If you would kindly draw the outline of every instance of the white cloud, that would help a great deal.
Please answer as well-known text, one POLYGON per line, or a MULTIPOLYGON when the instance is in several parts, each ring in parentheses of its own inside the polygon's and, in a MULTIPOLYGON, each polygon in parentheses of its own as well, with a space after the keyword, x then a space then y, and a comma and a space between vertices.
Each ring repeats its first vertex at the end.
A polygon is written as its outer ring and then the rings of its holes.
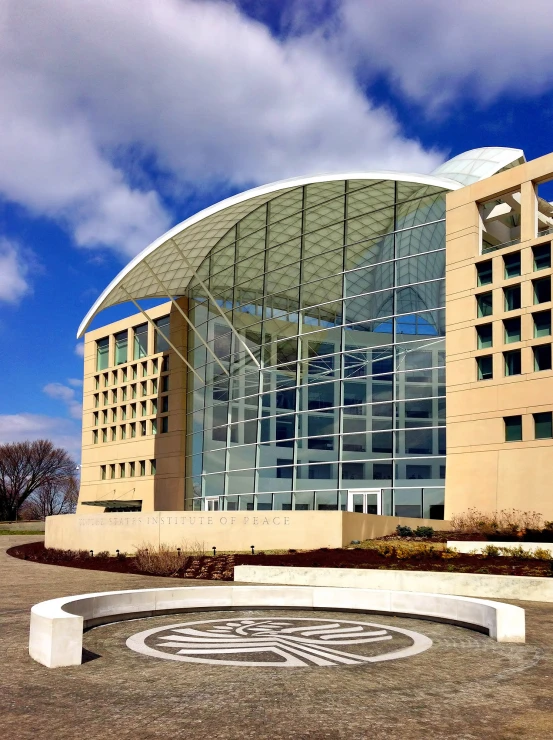
POLYGON ((69 385, 74 387, 77 388, 82 388, 83 384, 83 380, 82 379, 74 378, 69 378, 67 381, 69 385))
POLYGON ((65 404, 71 417, 75 419, 81 419, 82 415, 82 401, 76 395, 75 389, 57 382, 47 384, 43 388, 43 392, 51 398, 58 400, 65 404))
POLYGON ((131 256, 169 225, 169 217, 147 177, 153 166, 166 187, 203 189, 218 181, 243 186, 295 175, 315 172, 385 168, 429 172, 441 158, 405 137, 390 110, 374 107, 357 84, 353 72, 309 36, 276 40, 265 27, 242 15, 232 4, 207 0, 157 0, 150 2, 96 0, 44 2, 5 0, 0 21, 0 44, 3 50, 0 66, 0 194, 33 210, 64 222, 81 246, 110 245, 131 256))
POLYGON ((442 106, 464 96, 488 103, 502 94, 523 96, 540 94, 553 86, 553 16, 549 0, 527 0, 523 2, 506 2, 502 0, 464 0, 460 3, 433 0, 370 2, 363 0, 342 0, 338 13, 342 29, 334 35, 333 43, 340 46, 340 52, 352 64, 360 64, 365 74, 387 73, 403 93, 433 107, 442 106))
POLYGON ((29 283, 27 281, 27 275, 28 269, 21 256, 20 251, 15 244, 9 241, 4 238, 0 238, 0 300, 12 303, 19 301, 30 289, 29 283))
POLYGON ((81 341, 76 344, 74 350, 75 354, 79 357, 84 357, 84 342, 81 341))
POLYGON ((0 444, 30 440, 49 439, 57 446, 65 448, 76 460, 80 460, 81 448, 81 440, 80 431, 74 422, 67 419, 27 413, 9 415, 0 415, 0 444))

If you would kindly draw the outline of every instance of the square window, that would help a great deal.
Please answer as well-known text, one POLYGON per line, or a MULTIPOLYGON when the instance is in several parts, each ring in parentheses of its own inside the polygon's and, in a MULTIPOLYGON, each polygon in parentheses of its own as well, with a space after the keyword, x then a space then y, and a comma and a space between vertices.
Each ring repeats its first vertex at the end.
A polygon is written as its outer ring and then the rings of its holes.
POLYGON ((533 247, 534 267, 534 271, 538 271, 543 269, 547 269, 551 267, 551 243, 540 245, 533 247))
POLYGON ((544 344, 533 347, 534 361, 534 370, 536 371, 551 370, 552 366, 552 361, 551 344, 544 344))
POLYGON ((521 257, 520 252, 516 252, 503 256, 504 266, 504 273, 505 279, 508 279, 520 276, 521 274, 521 257))
POLYGON ((373 480, 392 480, 392 465, 385 463, 373 463, 373 480))
POLYGON ((518 415, 513 416, 504 417, 505 434, 505 441, 522 441, 522 416, 518 415))
POLYGON ((504 339, 505 343, 512 343, 521 341, 521 317, 516 317, 511 319, 507 319, 503 321, 504 329, 504 339))
POLYGON ((534 295, 534 304, 539 304, 549 302, 551 299, 551 277, 547 277, 541 279, 532 281, 533 285, 534 295))
POLYGON ((478 357, 476 361, 477 363, 477 374, 478 380, 484 380, 493 378, 493 355, 488 355, 486 356, 478 357))
POLYGON ((535 439, 549 439, 553 437, 553 412, 542 412, 534 414, 533 413, 535 433, 535 439))
POLYGON ((551 335, 551 311, 541 311, 533 314, 534 326, 534 337, 536 338, 551 335))
POLYGON ((488 316, 492 315, 493 311, 492 296, 492 292, 482 293, 476 296, 477 308, 477 315, 479 318, 488 316))
POLYGON ((505 376, 510 376, 517 375, 521 374, 521 350, 516 350, 512 351, 503 353, 505 365, 505 376))
POLYGON ((493 278, 492 265, 492 260, 489 260, 476 264, 477 276, 477 286, 481 286, 486 285, 492 283, 493 278))
POLYGON ((477 335, 477 349, 483 349, 492 347, 492 324, 490 323, 488 324, 483 324, 476 327, 477 335))
POLYGON ((505 311, 509 311, 516 310, 521 308, 521 288, 520 284, 503 289, 504 291, 505 311))

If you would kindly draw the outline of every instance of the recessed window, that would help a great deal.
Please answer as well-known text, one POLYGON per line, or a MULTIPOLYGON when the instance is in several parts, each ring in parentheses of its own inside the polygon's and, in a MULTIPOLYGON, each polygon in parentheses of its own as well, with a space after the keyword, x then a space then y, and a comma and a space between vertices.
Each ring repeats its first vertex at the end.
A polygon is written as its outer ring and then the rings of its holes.
POLYGON ((115 464, 110 464, 109 467, 109 475, 110 479, 115 479, 116 475, 116 468, 115 464))
POLYGON ((135 462, 130 462, 129 465, 129 477, 134 477, 135 475, 135 469, 136 465, 135 462))
POLYGON ((509 311, 516 310, 521 308, 521 288, 520 284, 518 285, 512 286, 504 289, 505 311, 509 311))
POLYGON ((161 418, 161 433, 167 433, 168 431, 168 423, 169 417, 166 416, 161 418))
POLYGON ((477 315, 479 318, 488 316, 492 315, 493 310, 492 303, 492 292, 482 293, 476 296, 477 306, 477 315))
POLYGON ((543 269, 547 269, 551 267, 551 244, 546 244, 540 245, 533 247, 534 267, 534 271, 538 271, 543 269))
POLYGON ((116 427, 112 427, 111 430, 111 441, 116 441, 117 439, 117 432, 116 427))
POLYGON ((150 460, 150 473, 151 475, 155 475, 156 473, 156 461, 157 460, 154 459, 150 460))
POLYGON ((125 440, 127 436, 126 431, 126 425, 121 425, 120 428, 120 438, 121 440, 125 440))
POLYGON ((94 394, 94 407, 96 407, 96 409, 99 405, 99 394, 94 394))
POLYGON ((122 373, 123 382, 127 382, 128 378, 128 370, 127 368, 123 368, 122 373))
POLYGON ((104 387, 110 386, 109 385, 109 373, 104 373, 103 376, 103 383, 104 387))
POLYGON ((552 366, 551 344, 544 344, 542 345, 533 346, 534 362, 534 367, 535 371, 551 370, 552 366))
POLYGON ((169 388, 169 376, 162 376, 161 381, 161 392, 164 393, 168 392, 169 388))
POLYGON ((127 399, 127 388, 126 386, 122 388, 121 393, 121 399, 122 401, 126 401, 127 399))
POLYGON ((477 374, 478 380, 484 380, 493 378, 493 355, 485 355, 487 356, 478 357, 476 361, 477 365, 477 374))
POLYGON ((477 286, 482 286, 486 285, 491 284, 493 279, 492 264, 492 260, 486 260, 488 261, 481 262, 476 265, 477 275, 477 286))
POLYGON ((153 419, 151 422, 151 433, 152 435, 156 435, 157 433, 157 420, 153 419))
POLYGON ((131 398, 133 398, 133 399, 137 397, 137 386, 136 384, 132 384, 130 387, 131 393, 131 398))
POLYGON ((534 414, 533 413, 535 434, 535 439, 549 439, 553 437, 553 412, 542 412, 534 414))
POLYGON ((108 391, 104 391, 102 394, 103 405, 107 405, 109 401, 108 391))
POLYGON ((108 433, 107 428, 103 428, 105 429, 102 429, 102 442, 105 443, 107 442, 108 438, 108 433))
POLYGON ((147 414, 147 406, 146 402, 141 402, 140 406, 141 410, 141 416, 146 416, 147 414))
POLYGON ((157 414, 157 400, 152 400, 151 403, 151 414, 157 414))
POLYGON ((155 358, 152 362, 152 374, 157 374, 158 370, 158 360, 156 359, 155 358))
POLYGON ((155 346, 154 353, 169 351, 169 346, 168 342, 170 335, 170 317, 168 315, 159 319, 154 322, 158 330, 155 333, 155 346))
POLYGON ((115 334, 115 364, 118 365, 126 363, 128 359, 128 331, 127 330, 115 334))
POLYGON ((106 478, 106 465, 102 465, 101 467, 100 465, 100 474, 101 480, 105 480, 106 478))
POLYGON ((98 375, 96 375, 94 379, 94 387, 95 389, 99 389, 100 385, 100 376, 98 375))
POLYGON ((109 365, 109 337, 101 339, 96 342, 97 352, 97 370, 102 370, 106 369, 109 365))
POLYGON ((139 359, 148 355, 148 324, 144 324, 134 328, 134 360, 139 359))
POLYGON ((117 421, 117 410, 118 409, 114 408, 112 410, 112 416, 111 420, 112 422, 117 421))
POLYGON ((118 375, 117 371, 113 371, 112 374, 112 383, 113 385, 117 385, 118 381, 118 375))
POLYGON ((136 418, 137 413, 137 409, 136 404, 132 404, 130 405, 131 413, 131 418, 136 418))
POLYGON ((98 442, 98 432, 97 430, 93 430, 93 444, 97 444, 98 442))
POLYGON ((532 314, 534 323, 534 337, 536 338, 551 335, 551 310, 543 311, 532 314))
POLYGON ((520 252, 516 252, 503 256, 504 266, 504 275, 505 279, 508 279, 520 276, 521 274, 521 257, 520 252))
POLYGON ((132 379, 136 379, 137 377, 137 365, 132 365, 131 368, 132 379))
POLYGON ((128 426, 130 426, 130 434, 131 438, 135 438, 136 436, 136 423, 132 423, 128 426))
POLYGON ((167 413, 169 409, 168 410, 168 405, 169 397, 167 396, 162 396, 161 399, 161 413, 167 413))
POLYGON ((98 425, 99 421, 98 413, 96 411, 93 415, 93 425, 96 426, 98 425))
POLYGON ((118 397, 117 392, 118 391, 114 390, 112 392, 112 398, 111 402, 113 403, 117 403, 118 397))
POLYGON ((120 411, 121 415, 121 420, 126 420, 127 416, 126 406, 122 406, 120 411))
POLYGON ((157 394, 158 388, 158 382, 157 378, 156 378, 151 381, 151 393, 153 394, 157 394))
POLYGON ((551 299, 551 277, 547 277, 541 279, 532 281, 533 285, 534 297, 534 304, 539 304, 549 302, 551 299))
POLYGON ((140 421, 140 428, 141 436, 146 436, 147 432, 147 425, 146 421, 142 421, 141 423, 140 421))
POLYGON ((480 325, 476 327, 477 335, 477 345, 478 349, 483 349, 492 347, 492 323, 480 325))
POLYGON ((504 331, 504 339, 505 343, 512 343, 521 341, 521 317, 514 317, 516 318, 506 319, 503 321, 504 331))
POLYGON ((142 377, 146 377, 148 373, 147 372, 147 362, 143 362, 142 364, 141 362, 142 376, 142 377))
POLYGON ((505 434, 505 441, 522 441, 522 416, 518 415, 512 416, 504 417, 505 434))
POLYGON ((107 410, 103 410, 102 415, 102 422, 103 424, 107 424, 108 422, 108 412, 107 410))
POLYGON ((139 461, 138 466, 139 464, 139 475, 141 476, 145 476, 146 474, 146 465, 145 461, 139 461))
POLYGON ((479 205, 479 210, 481 221, 481 253, 484 254, 490 251, 509 247, 520 242, 521 204, 521 190, 519 188, 503 195, 494 197, 490 200, 479 205))
POLYGON ((167 372, 169 369, 169 355, 168 357, 167 355, 163 357, 162 363, 161 372, 167 372))
POLYGON ((503 353, 504 357, 505 369, 505 376, 521 375, 521 350, 514 350, 507 352, 503 353))
POLYGON ((120 463, 119 466, 119 477, 121 478, 125 478, 126 468, 125 463, 120 463))

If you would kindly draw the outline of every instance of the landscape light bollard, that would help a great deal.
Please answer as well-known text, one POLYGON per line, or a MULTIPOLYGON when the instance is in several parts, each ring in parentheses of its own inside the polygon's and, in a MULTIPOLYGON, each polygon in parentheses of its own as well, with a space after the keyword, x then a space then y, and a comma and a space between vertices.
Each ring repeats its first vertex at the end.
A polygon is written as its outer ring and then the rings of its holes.
POLYGON ((179 546, 177 549, 178 557, 182 556, 181 555, 181 549, 179 546))
POLYGON ((253 545, 249 547, 251 547, 251 554, 253 555, 255 554, 254 550, 254 546, 253 545))
POLYGON ((217 556, 216 555, 216 547, 214 546, 212 547, 213 553, 213 557, 217 556))
POLYGON ((93 550, 90 550, 90 556, 93 557, 93 550))
POLYGON ((116 549, 116 555, 118 558, 120 553, 119 549, 116 549))

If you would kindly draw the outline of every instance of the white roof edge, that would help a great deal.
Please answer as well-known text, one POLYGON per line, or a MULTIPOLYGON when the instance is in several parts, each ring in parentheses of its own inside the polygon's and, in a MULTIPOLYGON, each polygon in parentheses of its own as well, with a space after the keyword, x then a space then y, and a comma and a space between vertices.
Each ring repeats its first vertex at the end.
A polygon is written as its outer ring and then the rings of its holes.
POLYGON ((218 202, 202 210, 186 219, 170 229, 151 243, 131 260, 113 279, 96 300, 83 319, 77 331, 77 339, 80 339, 99 310, 102 303, 113 289, 117 287, 132 270, 145 258, 167 241, 194 224, 219 212, 255 197, 284 189, 297 187, 310 184, 340 180, 387 180, 419 183, 423 185, 432 185, 450 190, 459 189, 464 186, 455 180, 429 175, 391 171, 371 171, 369 172, 355 172, 294 177, 260 186, 242 192, 218 202))

